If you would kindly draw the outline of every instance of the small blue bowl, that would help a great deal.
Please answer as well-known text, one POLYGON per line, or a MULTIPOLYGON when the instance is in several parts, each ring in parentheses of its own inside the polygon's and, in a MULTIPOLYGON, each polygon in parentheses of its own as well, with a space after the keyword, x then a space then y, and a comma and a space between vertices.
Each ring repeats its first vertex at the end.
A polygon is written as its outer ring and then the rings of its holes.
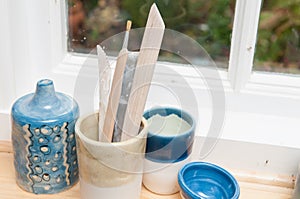
POLYGON ((238 184, 236 180, 229 172, 218 166, 210 163, 202 162, 192 162, 187 164, 179 171, 178 176, 178 181, 180 188, 181 194, 184 199, 238 199, 240 194, 240 189, 238 184))

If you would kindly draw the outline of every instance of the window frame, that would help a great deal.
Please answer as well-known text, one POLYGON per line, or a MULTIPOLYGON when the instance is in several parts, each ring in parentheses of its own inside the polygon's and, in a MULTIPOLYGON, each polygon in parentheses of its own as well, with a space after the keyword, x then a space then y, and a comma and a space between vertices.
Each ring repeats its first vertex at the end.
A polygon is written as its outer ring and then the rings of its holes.
MULTIPOLYGON (((221 139, 261 144, 274 145, 280 147, 289 147, 300 149, 300 145, 296 141, 298 137, 296 132, 300 114, 296 107, 300 107, 300 77, 295 75, 268 73, 252 71, 261 0, 237 0, 236 5, 233 30, 228 72, 219 68, 219 72, 224 88, 226 99, 226 119, 221 139), (249 128, 244 128, 249 122, 254 124, 249 128), (241 117, 243 122, 237 122, 241 117)), ((80 54, 67 52, 67 9, 64 1, 53 0, 49 1, 29 0, 31 1, 2 0, 0 8, 0 16, 7 28, 2 33, 1 38, 8 38, 0 48, 5 67, 0 67, 0 76, 1 82, 0 95, 7 98, 1 98, 0 123, 7 124, 10 120, 10 109, 14 100, 21 96, 32 91, 37 80, 41 78, 51 78, 55 81, 56 89, 67 94, 73 94, 77 74, 87 56, 80 54), (6 49, 8 53, 4 54, 6 49)), ((198 84, 189 69, 172 64, 172 68, 185 77, 197 93, 207 92, 206 84, 198 84)), ((9 139, 10 124, 1 126, 0 131, 5 132, 0 139, 9 139)), ((210 103, 198 104, 204 115, 209 112, 210 103)), ((203 128, 207 129, 210 122, 204 119, 201 124, 205 123, 203 128)), ((164 81, 169 84, 173 84, 172 77, 164 81)), ((198 132, 199 137, 205 136, 202 132, 198 132)), ((158 63, 168 67, 169 63, 158 63)), ((159 77, 165 74, 158 72, 159 77)), ((92 68, 91 75, 95 72, 92 68)), ((84 109, 81 113, 85 113, 84 109)))
POLYGON ((253 61, 255 49, 260 12, 262 1, 260 0, 254 0, 250 1, 244 0, 237 0, 236 3, 234 22, 232 34, 231 50, 230 55, 228 73, 230 81, 232 86, 235 91, 239 91, 244 88, 250 78, 253 67, 253 61))

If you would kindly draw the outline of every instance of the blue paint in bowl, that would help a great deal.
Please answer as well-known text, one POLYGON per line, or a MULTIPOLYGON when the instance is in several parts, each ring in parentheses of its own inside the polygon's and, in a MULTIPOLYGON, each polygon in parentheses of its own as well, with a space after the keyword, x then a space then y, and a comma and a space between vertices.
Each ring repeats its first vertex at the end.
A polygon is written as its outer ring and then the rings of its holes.
POLYGON ((187 164, 179 171, 178 176, 178 181, 180 189, 182 196, 186 199, 238 199, 240 194, 240 189, 238 184, 236 180, 229 172, 222 168, 216 165, 210 163, 202 162, 192 162, 187 164))

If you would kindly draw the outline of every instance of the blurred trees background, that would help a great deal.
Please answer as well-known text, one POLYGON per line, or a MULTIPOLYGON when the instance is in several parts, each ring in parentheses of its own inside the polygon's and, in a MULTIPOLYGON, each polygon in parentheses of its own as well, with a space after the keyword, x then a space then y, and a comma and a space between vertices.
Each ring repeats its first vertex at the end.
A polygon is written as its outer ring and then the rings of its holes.
POLYGON ((274 0, 270 1, 264 1, 260 18, 259 30, 256 48, 256 57, 255 67, 259 70, 283 72, 294 73, 299 73, 300 65, 300 43, 299 39, 300 27, 300 0, 274 0))
MULTIPOLYGON (((77 52, 88 52, 96 46, 100 42, 113 35, 124 31, 126 20, 133 20, 133 28, 145 27, 149 7, 155 2, 160 10, 166 24, 166 28, 172 29, 183 33, 195 39, 198 43, 202 45, 220 67, 227 67, 230 49, 230 45, 234 14, 235 0, 178 0, 174 1, 170 0, 68 0, 69 24, 69 50, 77 52)), ((300 66, 299 38, 300 26, 300 0, 274 0, 270 1, 265 1, 262 6, 257 42, 255 58, 255 69, 259 70, 270 71, 288 72, 297 73, 300 66)))

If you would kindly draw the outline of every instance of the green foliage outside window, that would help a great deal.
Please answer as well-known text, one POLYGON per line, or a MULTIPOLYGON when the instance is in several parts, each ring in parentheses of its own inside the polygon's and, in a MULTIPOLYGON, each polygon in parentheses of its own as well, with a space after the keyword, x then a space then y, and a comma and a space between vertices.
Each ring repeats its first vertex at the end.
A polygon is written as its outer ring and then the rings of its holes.
MULTIPOLYGON (((227 67, 228 63, 234 14, 235 0, 145 0, 69 0, 69 49, 78 52, 87 52, 105 39, 124 30, 125 24, 128 19, 133 20, 133 28, 144 27, 150 6, 155 2, 158 6, 164 19, 167 28, 179 31, 191 37, 201 44, 216 62, 220 66, 227 67), (80 21, 75 23, 73 19, 77 19, 80 21)), ((271 1, 264 1, 261 12, 257 42, 255 57, 255 69, 262 70, 297 73, 300 66, 299 34, 300 30, 300 0, 273 0, 271 1)))
POLYGON ((262 7, 262 12, 261 12, 259 28, 258 37, 256 48, 256 66, 260 66, 259 70, 266 70, 284 72, 299 73, 300 61, 300 49, 299 51, 300 43, 299 37, 300 29, 300 0, 288 0, 284 1, 280 0, 273 0, 271 1, 265 1, 262 7))

